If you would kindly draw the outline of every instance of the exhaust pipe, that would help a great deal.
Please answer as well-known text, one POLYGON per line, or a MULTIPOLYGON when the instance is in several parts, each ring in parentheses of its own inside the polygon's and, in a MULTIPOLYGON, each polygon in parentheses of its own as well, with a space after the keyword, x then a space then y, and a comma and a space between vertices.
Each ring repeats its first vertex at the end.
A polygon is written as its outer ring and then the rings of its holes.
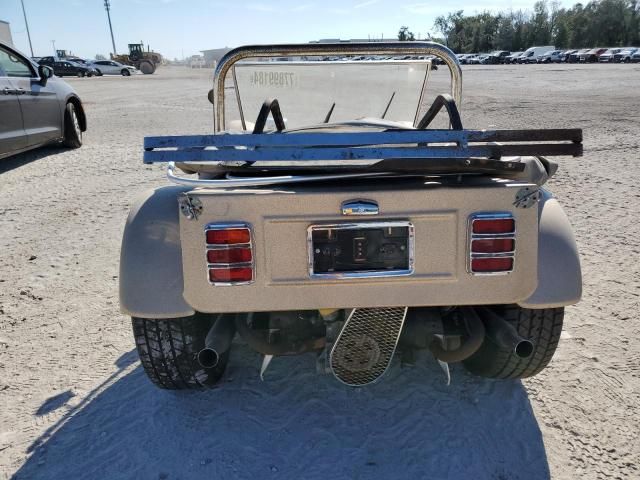
POLYGON ((221 358, 229 349, 235 333, 235 325, 232 316, 220 315, 214 322, 205 339, 205 347, 197 353, 197 360, 201 367, 206 368, 213 368, 217 366, 221 358))
POLYGON ((479 308, 478 310, 485 325, 486 333, 487 337, 497 345, 507 350, 512 352, 517 356, 524 359, 532 355, 534 348, 534 344, 529 340, 522 338, 511 324, 489 309, 485 308, 479 308))
POLYGON ((478 350, 484 341, 485 329, 482 321, 478 316, 474 309, 470 307, 462 307, 460 310, 466 331, 468 334, 468 339, 455 351, 446 350, 442 342, 442 337, 434 337, 434 341, 428 346, 435 358, 446 363, 451 363, 460 362, 468 358, 478 350))

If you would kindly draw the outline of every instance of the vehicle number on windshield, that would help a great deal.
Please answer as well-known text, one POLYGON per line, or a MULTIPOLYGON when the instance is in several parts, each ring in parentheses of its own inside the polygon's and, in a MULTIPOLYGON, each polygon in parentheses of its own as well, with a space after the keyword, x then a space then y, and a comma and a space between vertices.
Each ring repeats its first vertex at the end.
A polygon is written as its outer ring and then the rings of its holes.
POLYGON ((269 86, 282 88, 293 87, 295 86, 297 79, 292 72, 262 71, 255 71, 250 77, 250 84, 256 86, 269 86))

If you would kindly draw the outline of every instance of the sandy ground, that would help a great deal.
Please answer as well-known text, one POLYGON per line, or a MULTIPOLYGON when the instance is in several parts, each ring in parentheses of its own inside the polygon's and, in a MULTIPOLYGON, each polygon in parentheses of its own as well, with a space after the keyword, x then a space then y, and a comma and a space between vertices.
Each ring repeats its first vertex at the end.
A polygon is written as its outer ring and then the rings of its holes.
POLYGON ((155 389, 140 370, 128 320, 119 312, 117 292, 120 239, 127 211, 140 190, 165 184, 161 168, 142 165, 142 136, 154 134, 207 133, 211 128, 211 109, 205 98, 209 72, 164 68, 153 76, 69 79, 85 102, 89 123, 84 146, 75 152, 50 147, 0 161, 0 478, 110 478, 176 479, 213 478, 449 478, 502 479, 639 478, 640 322, 640 193, 640 65, 470 67, 465 70, 464 122, 466 127, 582 127, 585 135, 585 157, 560 159, 560 171, 549 185, 564 205, 574 225, 583 261, 584 299, 567 310, 562 341, 551 365, 539 376, 523 381, 494 382, 468 376, 460 366, 453 367, 453 385, 446 387, 436 362, 427 356, 413 369, 395 365, 381 384, 358 390, 349 389, 328 376, 316 376, 313 356, 274 360, 264 383, 258 377, 260 358, 241 344, 235 347, 224 388, 202 393, 172 393, 155 389))

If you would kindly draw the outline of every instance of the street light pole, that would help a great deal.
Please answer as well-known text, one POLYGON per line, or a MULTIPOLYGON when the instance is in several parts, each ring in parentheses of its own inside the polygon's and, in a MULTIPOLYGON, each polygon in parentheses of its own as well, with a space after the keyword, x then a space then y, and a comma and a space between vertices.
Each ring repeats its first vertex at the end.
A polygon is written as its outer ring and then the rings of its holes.
POLYGON ((117 54, 115 44, 112 26, 110 16, 110 4, 109 0, 104 0, 104 5, 107 12, 108 20, 110 31, 112 41, 113 53, 114 57, 117 54))
POLYGON ((31 54, 32 58, 34 55, 32 45, 29 28, 26 13, 24 4, 24 0, 21 0, 21 2, 26 28, 31 54))

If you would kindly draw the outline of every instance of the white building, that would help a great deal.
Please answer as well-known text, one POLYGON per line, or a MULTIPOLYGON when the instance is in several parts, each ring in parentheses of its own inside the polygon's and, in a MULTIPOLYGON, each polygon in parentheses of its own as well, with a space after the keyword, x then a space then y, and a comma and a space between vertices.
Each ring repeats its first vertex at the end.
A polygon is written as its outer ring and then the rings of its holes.
POLYGON ((10 26, 9 22, 0 19, 0 42, 13 46, 13 42, 11 32, 10 26))
POLYGON ((227 47, 223 48, 211 49, 201 51, 203 55, 206 67, 211 67, 215 66, 218 61, 231 49, 227 47))

